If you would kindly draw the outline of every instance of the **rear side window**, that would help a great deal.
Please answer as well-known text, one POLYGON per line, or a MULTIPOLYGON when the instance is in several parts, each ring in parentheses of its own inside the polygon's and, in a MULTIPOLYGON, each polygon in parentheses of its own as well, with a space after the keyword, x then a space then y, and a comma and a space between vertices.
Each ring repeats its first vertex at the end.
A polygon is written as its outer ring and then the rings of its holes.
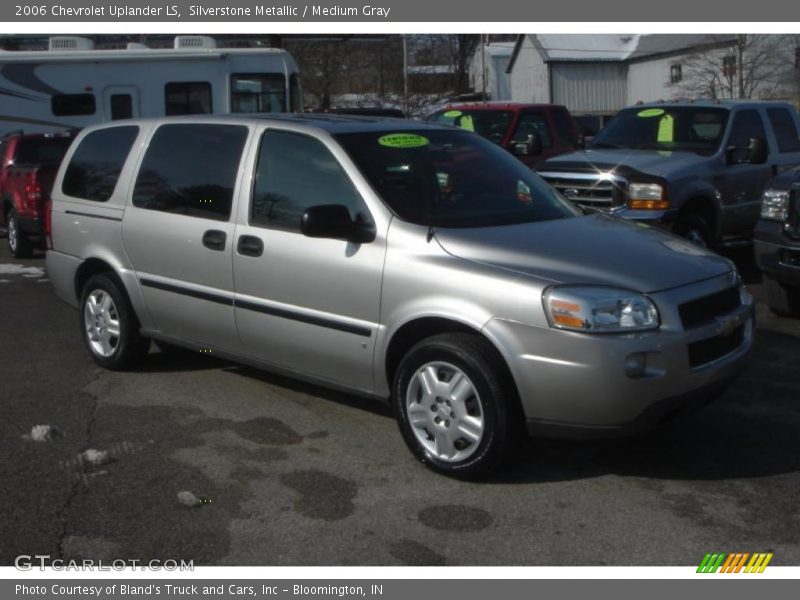
POLYGON ((250 224, 299 233, 302 214, 310 207, 328 204, 338 204, 347 206, 353 218, 367 210, 360 196, 339 163, 321 142, 305 135, 276 131, 267 131, 262 138, 256 169, 250 220, 250 224))
POLYGON ((247 127, 235 125, 199 124, 161 125, 152 137, 138 174, 133 193, 133 203, 136 207, 196 217, 224 221, 229 220, 237 173, 248 131, 247 127))
POLYGON ((779 152, 796 152, 800 151, 800 137, 794 120, 789 110, 782 108, 773 108, 766 110, 778 143, 779 152))
POLYGON ((209 114, 213 112, 211 83, 205 82, 174 82, 165 84, 165 112, 166 116, 177 115, 200 114, 209 114))
POLYGON ((82 199, 105 202, 112 196, 121 171, 139 131, 137 126, 126 126, 97 130, 85 136, 71 158, 62 182, 62 192, 66 195, 82 199))
POLYGON ((96 110, 96 101, 93 94, 64 94, 60 95, 55 95, 51 97, 51 109, 54 116, 82 116, 95 114, 96 110))
POLYGON ((575 146, 577 141, 571 120, 568 113, 563 110, 557 110, 551 113, 555 128, 558 136, 562 144, 566 146, 575 146))

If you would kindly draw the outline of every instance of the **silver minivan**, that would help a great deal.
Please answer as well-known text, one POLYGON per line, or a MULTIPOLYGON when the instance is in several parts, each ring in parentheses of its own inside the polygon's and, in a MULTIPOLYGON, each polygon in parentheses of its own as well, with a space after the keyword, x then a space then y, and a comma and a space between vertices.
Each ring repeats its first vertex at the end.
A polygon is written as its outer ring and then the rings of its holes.
POLYGON ((81 334, 94 361, 110 369, 129 369, 148 352, 150 340, 194 349, 391 402, 404 439, 415 456, 440 472, 463 476, 484 475, 512 453, 517 433, 582 437, 642 431, 684 408, 706 402, 740 372, 753 343, 753 302, 730 261, 677 237, 596 212, 582 212, 501 148, 463 129, 398 120, 308 115, 217 117, 199 116, 127 121, 87 128, 73 142, 54 184, 47 269, 57 294, 79 309, 81 334))

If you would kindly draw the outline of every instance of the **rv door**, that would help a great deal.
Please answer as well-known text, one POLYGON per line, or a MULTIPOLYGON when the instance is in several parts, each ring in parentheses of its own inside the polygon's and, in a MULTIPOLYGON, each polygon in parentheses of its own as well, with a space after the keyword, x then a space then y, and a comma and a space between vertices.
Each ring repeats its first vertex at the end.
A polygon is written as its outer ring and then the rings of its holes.
POLYGON ((137 88, 133 86, 109 86, 104 89, 104 110, 105 120, 110 121, 139 117, 139 93, 137 88))

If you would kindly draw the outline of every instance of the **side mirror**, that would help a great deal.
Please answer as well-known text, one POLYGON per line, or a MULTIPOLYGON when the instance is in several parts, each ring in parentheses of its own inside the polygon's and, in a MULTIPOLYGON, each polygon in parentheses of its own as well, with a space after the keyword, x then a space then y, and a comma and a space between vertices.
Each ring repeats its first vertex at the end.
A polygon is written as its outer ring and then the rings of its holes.
POLYGON ((739 164, 743 163, 758 164, 762 164, 767 161, 768 153, 767 144, 764 138, 757 137, 755 138, 750 138, 747 146, 728 146, 726 150, 726 162, 729 164, 739 164))
POLYGON ((750 138, 748 147, 747 158, 748 162, 752 164, 761 164, 765 163, 768 157, 768 150, 766 140, 760 137, 750 138))
POLYGON ((376 232, 373 224, 358 216, 355 220, 351 218, 348 208, 343 205, 330 204, 310 207, 305 211, 301 218, 301 231, 306 237, 317 238, 339 239, 355 243, 368 243, 374 241, 376 232))

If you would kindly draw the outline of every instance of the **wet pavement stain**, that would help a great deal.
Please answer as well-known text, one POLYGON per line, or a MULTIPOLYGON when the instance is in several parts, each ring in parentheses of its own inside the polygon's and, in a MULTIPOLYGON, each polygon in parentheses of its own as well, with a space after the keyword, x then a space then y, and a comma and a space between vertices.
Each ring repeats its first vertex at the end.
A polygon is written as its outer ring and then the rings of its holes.
POLYGON ((341 520, 354 513, 355 507, 352 501, 357 493, 357 485, 352 481, 317 470, 297 471, 283 474, 280 478, 282 484, 296 492, 299 496, 294 503, 295 510, 308 518, 330 521, 341 520))
POLYGON ((425 525, 434 529, 457 532, 478 531, 485 529, 493 522, 491 515, 485 510, 462 505, 439 505, 425 508, 418 512, 418 519, 425 525))
POLYGON ((412 540, 405 539, 401 539, 396 542, 392 543, 390 547, 390 554, 399 560, 404 566, 442 566, 446 564, 446 559, 426 546, 412 540))
POLYGON ((254 419, 234 424, 232 428, 239 435, 244 438, 257 443, 268 445, 293 445, 301 443, 303 439, 297 432, 280 420, 268 417, 260 417, 254 419))

